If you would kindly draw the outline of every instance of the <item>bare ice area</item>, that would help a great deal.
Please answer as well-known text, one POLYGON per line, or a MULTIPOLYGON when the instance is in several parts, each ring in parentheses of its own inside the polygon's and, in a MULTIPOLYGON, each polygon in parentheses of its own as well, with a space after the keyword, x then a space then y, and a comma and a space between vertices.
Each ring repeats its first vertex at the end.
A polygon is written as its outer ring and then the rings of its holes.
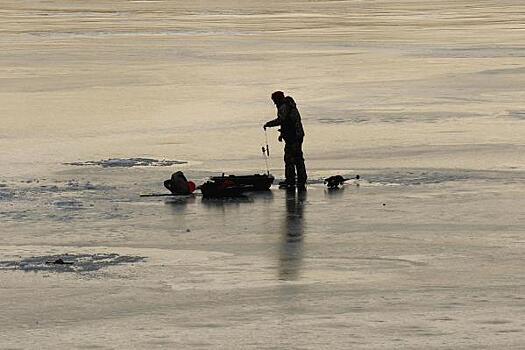
MULTIPOLYGON (((108 347, 102 336, 111 337, 111 348, 148 348, 153 346, 184 348, 263 348, 317 349, 328 348, 388 349, 393 346, 406 349, 471 347, 519 349, 525 330, 523 312, 525 305, 523 266, 523 172, 437 169, 361 169, 337 172, 362 176, 338 190, 328 191, 320 181, 325 171, 312 169, 308 193, 296 194, 274 188, 269 192, 248 194, 244 199, 205 200, 199 196, 142 198, 138 194, 163 192, 161 180, 171 174, 164 168, 93 168, 70 169, 47 178, 16 182, 1 178, 11 196, 0 202, 0 226, 6 234, 0 236, 0 273, 4 286, 0 291, 0 322, 4 322, 2 343, 7 347, 31 347, 36 340, 47 348, 76 344, 80 334, 91 334, 83 344, 92 347, 108 347), (72 265, 51 264, 59 258, 72 265)), ((187 169, 187 177, 201 183, 209 173, 187 169)))
MULTIPOLYGON (((0 13, 0 349, 281 349, 434 350, 523 349, 525 342, 525 142, 525 3, 521 0, 231 1, 1 0, 0 13), (305 129, 304 150, 309 177, 307 193, 285 192, 274 186, 270 192, 248 194, 242 199, 206 200, 199 196, 140 197, 144 194, 166 194, 163 182, 179 169, 198 185, 219 174, 251 175, 268 171, 260 149, 267 144, 262 125, 276 115, 269 94, 280 89, 297 101, 305 129), (354 179, 338 190, 327 190, 322 179, 338 174, 354 179)), ((283 178, 282 145, 274 128, 267 131, 271 155, 267 166, 278 182, 283 178)))

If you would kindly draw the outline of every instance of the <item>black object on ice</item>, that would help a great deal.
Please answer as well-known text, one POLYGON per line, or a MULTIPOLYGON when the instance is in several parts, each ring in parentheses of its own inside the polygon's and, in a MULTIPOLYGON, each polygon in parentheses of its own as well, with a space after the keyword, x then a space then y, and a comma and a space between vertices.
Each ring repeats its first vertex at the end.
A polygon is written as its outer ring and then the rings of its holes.
POLYGON ((53 261, 47 261, 46 264, 65 265, 71 265, 74 263, 72 262, 66 262, 61 258, 59 258, 53 261))
POLYGON ((169 180, 164 181, 164 185, 172 194, 177 195, 188 195, 192 193, 195 188, 194 184, 190 180, 189 182, 182 171, 178 171, 172 174, 169 180))
MULTIPOLYGON (((324 182, 325 183, 327 184, 328 188, 333 189, 337 188, 341 185, 344 184, 345 181, 350 180, 349 178, 344 178, 340 175, 334 175, 336 176, 332 176, 325 179, 324 182)), ((356 179, 359 179, 359 175, 358 176, 357 174, 356 179)))
POLYGON ((211 181, 218 183, 231 182, 236 186, 247 187, 251 191, 265 191, 269 190, 274 180, 274 176, 265 174, 243 175, 239 176, 235 175, 227 175, 222 174, 221 176, 211 177, 211 181))
MULTIPOLYGON (((289 183, 285 181, 281 181, 280 183, 279 181, 279 187, 280 189, 291 190, 295 190, 296 186, 295 184, 289 184, 289 183)), ((300 191, 306 191, 306 186, 301 184, 297 186, 297 189, 300 191)))
POLYGON ((256 191, 265 191, 269 190, 274 180, 272 175, 262 174, 239 176, 233 175, 225 176, 223 173, 222 176, 211 177, 210 180, 199 187, 202 193, 204 198, 236 197, 241 196, 243 192, 256 191))
POLYGON ((279 188, 282 189, 289 191, 294 191, 297 187, 297 189, 299 193, 308 191, 307 190, 307 188, 305 184, 297 184, 297 186, 294 184, 289 184, 289 183, 285 181, 281 181, 280 183, 279 181, 279 188))
POLYGON ((236 186, 231 183, 219 183, 211 181, 207 181, 207 182, 203 184, 198 187, 201 191, 204 198, 218 198, 237 197, 241 197, 245 190, 244 186, 236 186))

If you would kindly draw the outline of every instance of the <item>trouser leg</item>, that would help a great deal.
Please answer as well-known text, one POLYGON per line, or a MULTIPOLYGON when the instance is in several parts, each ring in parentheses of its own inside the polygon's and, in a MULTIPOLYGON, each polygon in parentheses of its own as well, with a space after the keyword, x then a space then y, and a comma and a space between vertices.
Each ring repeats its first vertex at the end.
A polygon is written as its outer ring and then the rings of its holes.
POLYGON ((296 175, 295 166, 295 148, 296 150, 295 144, 291 143, 287 143, 285 146, 284 158, 285 166, 285 173, 286 183, 289 185, 295 185, 296 180, 295 179, 296 175))
POLYGON ((302 141, 298 143, 296 151, 295 160, 295 165, 297 169, 297 181, 298 185, 305 185, 307 180, 307 175, 302 148, 302 141))

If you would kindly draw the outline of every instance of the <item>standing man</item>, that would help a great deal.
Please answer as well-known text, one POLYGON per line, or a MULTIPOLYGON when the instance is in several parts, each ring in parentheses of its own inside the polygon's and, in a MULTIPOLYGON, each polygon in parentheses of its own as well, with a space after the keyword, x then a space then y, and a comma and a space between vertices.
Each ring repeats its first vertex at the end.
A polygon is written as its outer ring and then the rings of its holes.
POLYGON ((280 126, 280 132, 279 141, 285 140, 284 156, 286 181, 282 185, 287 188, 294 189, 297 183, 298 190, 306 190, 306 184, 307 176, 302 149, 302 145, 305 134, 303 128, 300 114, 292 97, 284 95, 283 91, 276 91, 271 96, 272 100, 275 104, 277 108, 277 118, 268 122, 264 125, 264 129, 271 127, 280 126), (297 182, 296 179, 296 172, 297 174, 297 182))

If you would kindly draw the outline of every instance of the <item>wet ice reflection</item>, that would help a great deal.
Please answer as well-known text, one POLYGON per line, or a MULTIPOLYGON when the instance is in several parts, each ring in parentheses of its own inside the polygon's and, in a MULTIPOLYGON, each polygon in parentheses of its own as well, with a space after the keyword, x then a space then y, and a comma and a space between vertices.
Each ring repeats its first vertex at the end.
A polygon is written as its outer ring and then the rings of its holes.
POLYGON ((280 249, 279 262, 279 268, 278 272, 280 280, 299 280, 303 257, 304 221, 303 212, 307 194, 306 192, 287 191, 285 199, 286 201, 286 211, 283 226, 281 232, 282 236, 280 249))

